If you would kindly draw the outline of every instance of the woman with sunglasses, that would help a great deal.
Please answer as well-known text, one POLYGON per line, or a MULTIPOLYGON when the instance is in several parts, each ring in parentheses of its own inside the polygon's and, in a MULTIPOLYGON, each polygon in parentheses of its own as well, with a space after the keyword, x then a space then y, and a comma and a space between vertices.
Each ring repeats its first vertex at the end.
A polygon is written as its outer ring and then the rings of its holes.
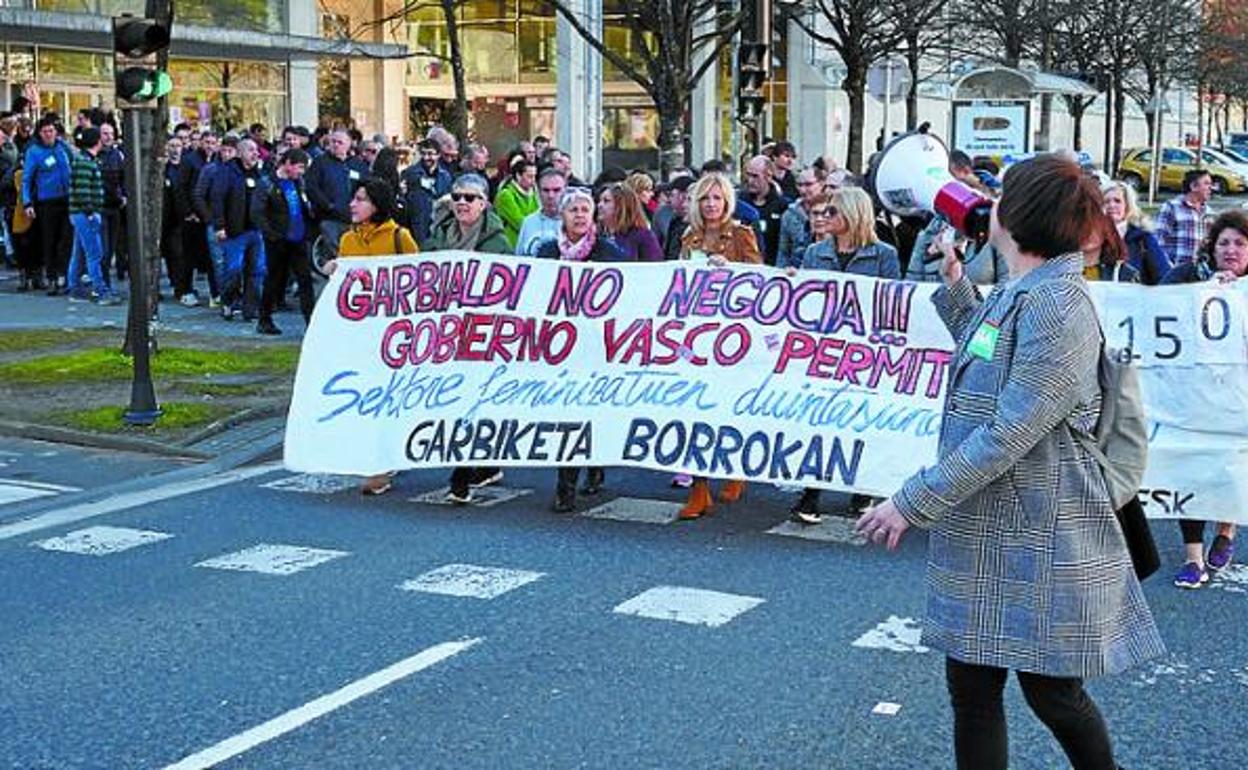
MULTIPOLYGON (((504 236, 504 226, 498 215, 490 208, 487 195, 489 183, 478 174, 465 174, 455 179, 449 196, 449 211, 445 211, 448 199, 443 199, 436 204, 441 213, 436 213, 428 247, 430 251, 455 250, 497 254, 514 254, 513 248, 504 236)), ((450 478, 447 500, 456 504, 466 504, 472 501, 472 489, 487 486, 502 480, 503 474, 498 467, 465 467, 455 467, 450 478)))
MULTIPOLYGON (((733 218, 732 213, 736 207, 736 194, 727 176, 719 172, 709 172, 701 177, 691 189, 688 217, 690 223, 681 241, 681 256, 685 259, 705 259, 709 264, 721 266, 733 263, 752 265, 762 265, 760 249, 754 231, 733 218)), ((692 481, 686 505, 679 511, 679 518, 685 520, 697 519, 710 512, 714 503, 707 478, 697 478, 692 481)), ((718 498, 722 503, 736 502, 744 492, 746 484, 741 480, 730 480, 721 490, 718 498)))
MULTIPOLYGON (((335 272, 340 260, 356 257, 383 256, 398 254, 416 254, 419 250, 411 232, 395 223, 394 216, 396 211, 395 192, 389 184, 379 179, 369 179, 357 188, 349 204, 352 227, 343 234, 338 246, 338 258, 325 263, 323 268, 327 276, 335 272)), ((360 488, 361 493, 367 495, 381 495, 391 490, 395 473, 387 472, 366 477, 360 488)))
MULTIPOLYGON (((901 269, 897 252, 894 247, 879 240, 874 227, 875 212, 869 195, 861 188, 846 187, 835 190, 811 206, 812 241, 803 254, 801 265, 803 271, 832 271, 886 279, 901 280, 901 269)), ((815 525, 823 522, 819 507, 820 489, 807 488, 791 510, 792 519, 800 524, 815 525)), ((869 496, 855 494, 850 497, 849 510, 855 515, 872 502, 869 496)), ((791 267, 788 274, 795 275, 797 271, 791 267)))
POLYGON ((658 262, 664 259, 657 238, 650 228, 640 198, 626 182, 609 185, 601 192, 598 204, 598 218, 602 239, 620 252, 624 261, 658 262))
MULTIPOLYGON (((633 261, 598 233, 594 223, 595 204, 591 194, 586 188, 574 187, 566 190, 559 200, 560 232, 556 238, 546 240, 537 250, 536 257, 571 262, 606 262, 633 261)), ((560 467, 557 472, 556 495, 551 509, 556 513, 574 513, 580 471, 580 467, 560 467)), ((600 493, 605 481, 604 468, 592 465, 587 470, 586 484, 579 492, 591 497, 600 493)))

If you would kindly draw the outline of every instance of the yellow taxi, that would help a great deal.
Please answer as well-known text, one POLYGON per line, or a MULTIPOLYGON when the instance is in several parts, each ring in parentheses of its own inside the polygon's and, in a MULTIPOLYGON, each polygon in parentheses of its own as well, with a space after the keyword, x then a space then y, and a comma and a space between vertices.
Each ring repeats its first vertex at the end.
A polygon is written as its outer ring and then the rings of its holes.
MULTIPOLYGON (((1159 179, 1159 188, 1180 190, 1185 173, 1200 166, 1211 174, 1215 194, 1239 193, 1248 188, 1248 183, 1238 169, 1226 164, 1205 162, 1198 164, 1195 149, 1167 147, 1162 149, 1159 179)), ((1147 189, 1152 169, 1153 153, 1152 148, 1137 148, 1128 151, 1119 165, 1117 177, 1138 190, 1147 189)))

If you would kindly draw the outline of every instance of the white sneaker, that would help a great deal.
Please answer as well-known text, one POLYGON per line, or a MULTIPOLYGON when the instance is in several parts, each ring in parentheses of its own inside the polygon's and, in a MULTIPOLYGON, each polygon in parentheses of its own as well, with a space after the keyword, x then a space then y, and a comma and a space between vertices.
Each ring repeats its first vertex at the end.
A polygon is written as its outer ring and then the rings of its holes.
POLYGON ((181 297, 180 302, 184 307, 197 307, 199 303, 198 295, 194 292, 186 293, 181 297))

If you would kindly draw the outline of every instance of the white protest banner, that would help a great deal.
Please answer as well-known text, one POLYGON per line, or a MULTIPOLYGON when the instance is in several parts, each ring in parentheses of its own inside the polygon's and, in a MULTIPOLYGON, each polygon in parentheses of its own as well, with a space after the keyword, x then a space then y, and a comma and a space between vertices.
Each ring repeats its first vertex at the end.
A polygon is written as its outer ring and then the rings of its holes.
MULTIPOLYGON (((791 279, 776 269, 714 268, 702 263, 578 264, 451 252, 406 257, 344 260, 326 288, 304 342, 287 428, 285 464, 297 471, 366 474, 402 468, 460 465, 541 466, 572 465, 626 466, 889 495, 916 469, 934 462, 946 376, 954 345, 929 300, 936 285, 883 281, 836 273, 802 273, 791 279)), ((1216 286, 1149 288, 1094 285, 1110 346, 1132 345, 1145 383, 1146 407, 1157 412, 1144 500, 1151 516, 1238 517, 1248 493, 1229 470, 1248 470, 1244 443, 1248 386, 1245 382, 1245 305, 1241 293, 1216 286), (1189 401, 1172 397, 1179 379, 1187 392, 1209 386, 1189 401)))

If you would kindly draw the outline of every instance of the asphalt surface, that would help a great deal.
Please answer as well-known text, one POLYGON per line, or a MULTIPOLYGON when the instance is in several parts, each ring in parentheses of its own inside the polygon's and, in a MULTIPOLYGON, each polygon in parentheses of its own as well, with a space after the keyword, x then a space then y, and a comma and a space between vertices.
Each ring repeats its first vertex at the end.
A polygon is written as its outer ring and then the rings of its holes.
MULTIPOLYGON (((919 651, 905 628, 883 645, 869 633, 891 618, 916 619, 922 614, 924 537, 914 532, 894 555, 848 542, 839 521, 824 526, 830 541, 768 534, 783 519, 791 493, 753 486, 745 500, 693 523, 646 523, 548 513, 554 471, 509 471, 502 487, 526 493, 488 507, 454 508, 410 500, 443 484, 444 471, 408 472, 381 498, 362 498, 351 479, 297 477, 275 466, 259 468, 255 477, 160 500, 161 475, 152 475, 153 501, 7 538, 4 525, 25 517, 33 502, 0 506, 0 768, 162 768, 239 735, 252 741, 217 750, 221 768, 705 768, 951 768, 951 726, 939 653, 919 651), (664 585, 721 592, 740 605, 701 625, 615 611, 645 592, 664 585), (528 582, 488 599, 399 589, 402 585, 448 564, 523 570, 528 582), (318 565, 283 575, 195 566, 261 544, 285 544, 340 552, 318 565), (456 642, 464 649, 357 697, 308 720, 309 705, 438 645, 456 642), (58 551, 58 538, 97 526, 136 529, 169 537, 103 556, 58 551)), ((1089 686, 1107 716, 1124 768, 1247 767, 1248 700, 1248 571, 1239 568, 1202 591, 1184 592, 1168 585, 1178 554, 1177 526, 1155 523, 1167 564, 1145 587, 1171 652, 1164 660, 1089 686)), ((1007 690, 1013 769, 1066 767, 1056 743, 1029 712, 1013 682, 1007 690)), ((106 462, 90 450, 40 457, 43 446, 4 443, 10 465, 45 479, 95 479, 85 468, 106 462)), ((622 495, 674 503, 682 498, 659 473, 610 470, 606 492, 582 508, 622 495)), ((139 473, 171 462, 130 459, 139 473)), ((654 507, 630 502, 617 507, 625 516, 654 507)), ((845 498, 828 494, 824 507, 837 509, 845 498)), ((500 580, 477 579, 474 587, 500 587, 500 580)))

